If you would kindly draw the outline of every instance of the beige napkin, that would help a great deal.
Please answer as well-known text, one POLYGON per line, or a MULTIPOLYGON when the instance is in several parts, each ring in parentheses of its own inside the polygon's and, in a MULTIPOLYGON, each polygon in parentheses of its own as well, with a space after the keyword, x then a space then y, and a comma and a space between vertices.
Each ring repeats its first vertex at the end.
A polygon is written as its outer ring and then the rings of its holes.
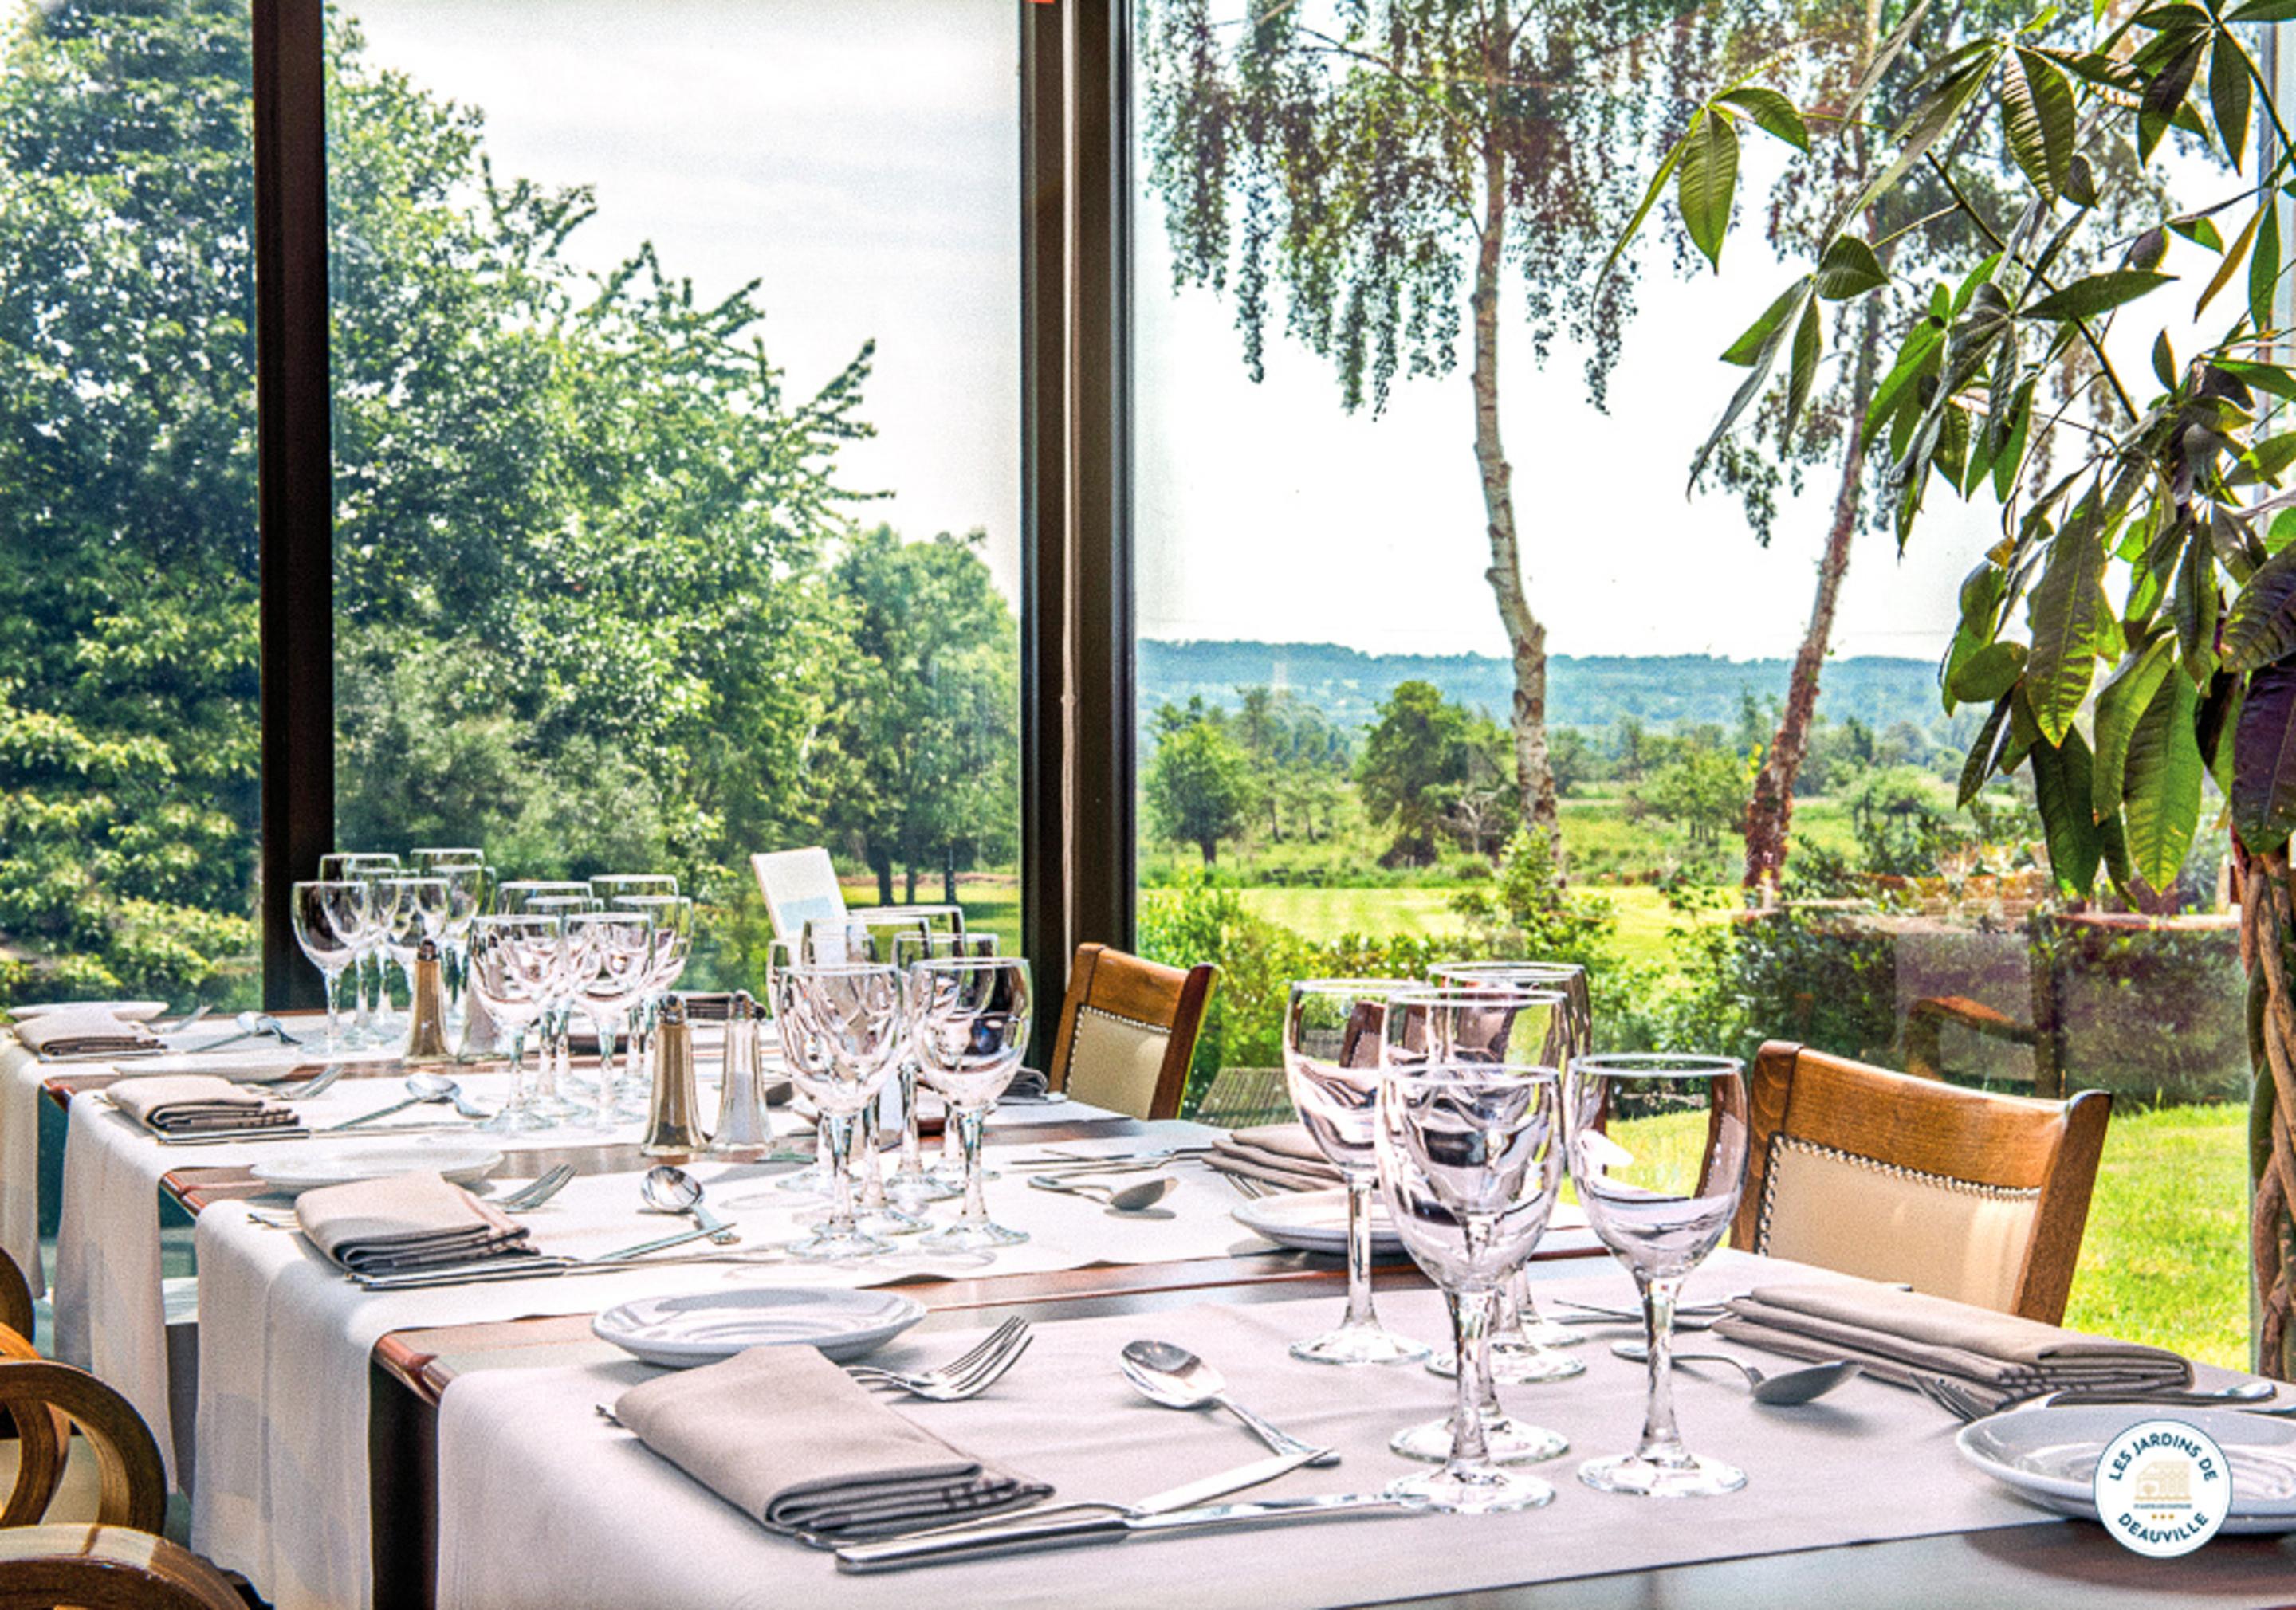
POLYGON ((813 1347, 756 1346, 718 1363, 661 1377, 626 1392, 613 1407, 616 1418, 652 1450, 773 1531, 840 1542, 890 1535, 1036 1502, 1051 1494, 1050 1486, 985 1463, 945 1443, 878 1400, 813 1347))
POLYGON ((1729 1303, 1730 1314, 1713 1328, 1718 1336, 1799 1358, 1853 1360, 1876 1377, 1908 1386, 1915 1375, 1948 1377, 1997 1405, 2047 1390, 2145 1391, 2184 1387, 2193 1381, 2189 1361, 2165 1349, 2083 1334, 1933 1296, 1858 1280, 1760 1288, 1729 1303))
POLYGON ((526 1228, 431 1171, 309 1189, 297 1199, 296 1214, 305 1235, 326 1255, 354 1274, 383 1274, 477 1263, 495 1258, 534 1255, 526 1228))
POLYGON ((85 1058, 154 1054, 163 1048, 160 1039, 145 1026, 121 1019, 103 1007, 65 1007, 14 1026, 16 1038, 43 1060, 85 1058))
POLYGON ((1209 1162, 1215 1168, 1292 1190, 1324 1189, 1343 1183, 1343 1175, 1325 1157, 1300 1123, 1250 1127, 1214 1140, 1209 1162))
POLYGON ((205 1074, 121 1079, 105 1091, 114 1107, 156 1133, 169 1135, 295 1127, 299 1121, 293 1108, 220 1077, 205 1074))

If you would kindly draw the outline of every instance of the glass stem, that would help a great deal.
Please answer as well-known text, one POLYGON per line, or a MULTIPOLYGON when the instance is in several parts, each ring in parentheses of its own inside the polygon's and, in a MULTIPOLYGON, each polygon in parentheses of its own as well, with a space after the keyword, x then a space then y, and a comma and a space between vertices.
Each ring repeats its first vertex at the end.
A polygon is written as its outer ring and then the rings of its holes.
POLYGON ((510 1084, 507 1110, 522 1113, 526 1108, 525 1070, 524 1056, 527 1028, 521 1024, 512 1030, 509 1074, 510 1084))
POLYGON ((614 1058, 618 1014, 601 1009, 592 1015, 599 1042, 597 1082, 599 1093, 598 1107, 601 1121, 611 1122, 619 1090, 614 1058))
POLYGON ((1457 1402, 1452 1420, 1453 1442, 1447 1467, 1482 1467, 1488 1462, 1484 1424, 1484 1396, 1488 1389, 1488 1343, 1494 1294, 1487 1288, 1448 1293, 1456 1359, 1457 1402))
POLYGON ((962 1170, 964 1163, 960 1125, 955 1110, 945 1106, 940 1165, 942 1171, 962 1170))
POLYGON ((829 1220, 822 1230, 824 1237, 850 1237, 856 1230, 852 1181, 848 1161, 858 1125, 857 1117, 849 1114, 833 1116, 824 1113, 820 1118, 832 1174, 832 1205, 829 1220))
POLYGON ((982 1146, 987 1114, 986 1109, 969 1109, 951 1115, 959 1134, 964 1163, 965 1185, 962 1222, 970 1226, 986 1226, 989 1222, 985 1199, 982 1146))
POLYGON ((1372 1214, 1373 1180, 1353 1172, 1348 1177, 1348 1287, 1344 1328, 1377 1328, 1371 1271, 1373 1251, 1372 1214))
POLYGON ((905 1058, 899 1065, 898 1075, 903 1128, 901 1140, 899 1173, 904 1176, 915 1176, 922 1173, 922 1150, 917 1097, 918 1064, 905 1058))
POLYGON ((863 1209, 872 1212, 882 1212, 887 1207, 877 1151, 878 1112, 874 1099, 856 1116, 853 1162, 860 1185, 859 1201, 863 1209))
POLYGON ((328 1046, 332 1050, 340 1046, 341 1040, 340 1001, 342 969, 323 973, 327 1017, 326 1037, 328 1046))
POLYGON ((1677 1428, 1671 1386, 1671 1351, 1674 1314, 1682 1277, 1639 1279, 1644 1304, 1649 1378, 1645 1422, 1636 1457, 1661 1465, 1677 1466, 1686 1462, 1688 1457, 1677 1428))
POLYGON ((353 963, 354 993, 355 998, 353 1019, 355 1028, 363 1032, 367 1028, 371 1021, 367 980, 368 952, 362 952, 355 956, 353 963))

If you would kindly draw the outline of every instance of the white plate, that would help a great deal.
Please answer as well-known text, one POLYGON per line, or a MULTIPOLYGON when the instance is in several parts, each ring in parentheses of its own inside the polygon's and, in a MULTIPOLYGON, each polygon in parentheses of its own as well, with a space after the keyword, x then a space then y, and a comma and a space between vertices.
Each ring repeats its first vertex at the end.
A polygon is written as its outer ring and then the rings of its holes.
POLYGON ((2296 1420, 2217 1408, 2152 1404, 2064 1405, 2012 1411, 1970 1423, 1958 1433, 1956 1444, 1965 1459, 2032 1500, 2060 1514, 2096 1520, 2092 1485, 2097 1458, 2115 1436, 2140 1421, 2162 1418, 2182 1421, 2205 1432, 2223 1447, 2232 1468, 2233 1499, 2224 1532, 2267 1533, 2296 1532, 2296 1420))
POLYGON ((594 1334, 648 1362, 680 1369, 721 1361, 753 1346, 809 1344, 840 1362, 868 1353, 923 1319, 926 1310, 912 1298, 884 1291, 758 1287, 643 1299, 606 1310, 593 1320, 594 1334))
POLYGON ((168 1009, 165 1001, 133 1001, 52 1002, 14 1006, 8 1009, 11 1015, 19 1021, 30 1022, 58 1010, 70 1009, 103 1010, 126 1022, 148 1022, 166 1014, 168 1009))
MULTIPOLYGON (((1232 1210, 1234 1219, 1278 1246, 1342 1256, 1347 1253, 1347 1194, 1344 1187, 1306 1192, 1277 1192, 1246 1202, 1232 1210)), ((1374 1196, 1372 1216, 1374 1252, 1378 1255, 1397 1255, 1405 1250, 1382 1204, 1374 1196)))
POLYGON ((503 1153, 490 1148, 451 1141, 433 1144, 414 1141, 340 1147, 319 1145, 283 1147, 250 1167, 254 1177, 272 1191, 292 1192, 422 1171, 435 1171, 452 1182, 467 1186, 478 1183, 504 1162, 503 1153))

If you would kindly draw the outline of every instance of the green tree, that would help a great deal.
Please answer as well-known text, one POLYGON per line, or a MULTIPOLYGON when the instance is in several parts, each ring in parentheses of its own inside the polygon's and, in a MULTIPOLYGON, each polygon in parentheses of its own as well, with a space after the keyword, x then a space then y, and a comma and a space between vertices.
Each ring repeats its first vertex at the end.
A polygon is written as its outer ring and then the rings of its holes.
POLYGON ((1259 379, 1271 323, 1334 364, 1345 408, 1383 407, 1397 377, 1449 374, 1461 354, 1460 291, 1465 290, 1476 469, 1487 519, 1490 584, 1513 657, 1513 772, 1521 816, 1558 856, 1562 846, 1546 728, 1547 632, 1525 588, 1510 462, 1500 430, 1503 303, 1521 296, 1535 356, 1564 334, 1589 347, 1588 382, 1597 402, 1632 300, 1619 280, 1598 294, 1595 274, 1613 219, 1632 199, 1620 180, 1654 95, 1670 88, 1666 47, 1700 37, 1665 0, 1371 0, 1335 9, 1248 3, 1238 18, 1216 17, 1211 0, 1161 0, 1141 31, 1150 177, 1163 201, 1178 284, 1234 290, 1247 368, 1259 379))
POLYGON ((1651 811, 1684 827, 1694 849, 1712 848, 1720 834, 1737 826, 1743 808, 1744 766, 1729 753, 1712 748, 1692 748, 1659 768, 1636 791, 1651 811))
POLYGON ((1206 869, 1215 866, 1219 840, 1239 834, 1257 804, 1249 754, 1230 735, 1217 711, 1208 711, 1200 699, 1192 699, 1188 707, 1164 706, 1157 712, 1155 746, 1144 782, 1152 821, 1165 838, 1200 848, 1206 869))
POLYGON ((1496 826, 1487 808, 1477 808, 1474 789, 1487 806, 1495 769, 1489 746, 1496 729, 1445 698, 1432 683, 1414 680, 1399 682, 1379 706, 1356 769, 1364 804, 1376 824, 1393 824, 1395 835, 1388 860, 1422 865, 1435 859, 1437 834, 1453 824, 1451 816, 1466 806, 1478 850, 1496 848, 1482 842, 1496 826))

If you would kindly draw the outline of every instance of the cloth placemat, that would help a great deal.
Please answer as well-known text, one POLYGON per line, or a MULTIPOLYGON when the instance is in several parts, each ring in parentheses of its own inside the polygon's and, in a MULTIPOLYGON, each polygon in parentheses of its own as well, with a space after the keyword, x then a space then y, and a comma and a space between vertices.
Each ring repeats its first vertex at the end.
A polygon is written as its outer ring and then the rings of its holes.
POLYGON ((708 1367, 668 1373, 625 1393, 612 1407, 619 1422, 654 1451, 775 1532, 855 1541, 1018 1507, 1049 1496, 1051 1488, 959 1451, 880 1400, 811 1346, 760 1346, 708 1367))
POLYGON ((1849 1358, 1882 1380, 1909 1385, 1916 1374, 1951 1377, 1996 1405, 2035 1392, 2054 1389, 2144 1390, 2185 1386, 2193 1379, 2190 1361, 2163 1348, 2088 1335, 1865 1280, 1841 1279, 1821 1285, 1765 1286, 1731 1302, 1729 1316, 1714 1326, 1717 1335, 1796 1358, 1849 1358))

